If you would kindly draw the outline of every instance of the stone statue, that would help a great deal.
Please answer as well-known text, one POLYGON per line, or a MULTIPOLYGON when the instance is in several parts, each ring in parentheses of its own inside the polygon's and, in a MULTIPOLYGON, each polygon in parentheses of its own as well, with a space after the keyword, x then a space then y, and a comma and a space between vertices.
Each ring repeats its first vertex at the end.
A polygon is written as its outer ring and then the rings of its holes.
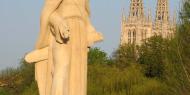
POLYGON ((40 35, 36 45, 35 50, 29 53, 25 56, 25 60, 29 63, 35 63, 35 76, 38 86, 40 95, 86 95, 87 85, 87 56, 88 48, 96 42, 103 40, 101 33, 96 32, 95 28, 91 24, 89 17, 90 13, 89 8, 89 0, 46 0, 44 7, 42 11, 40 25, 40 35))

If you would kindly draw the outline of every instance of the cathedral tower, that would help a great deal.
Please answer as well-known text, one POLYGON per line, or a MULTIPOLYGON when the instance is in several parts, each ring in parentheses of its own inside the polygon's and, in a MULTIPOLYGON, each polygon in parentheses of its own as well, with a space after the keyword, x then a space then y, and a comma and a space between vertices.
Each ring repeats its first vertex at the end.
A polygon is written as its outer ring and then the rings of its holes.
POLYGON ((152 21, 152 17, 151 12, 149 9, 147 16, 144 11, 143 0, 130 0, 130 9, 129 14, 127 18, 126 17, 124 14, 124 10, 122 14, 121 29, 121 38, 120 45, 127 44, 131 44, 140 45, 145 41, 149 38, 155 35, 160 35, 164 38, 172 38, 174 33, 176 30, 176 17, 174 16, 171 22, 169 15, 169 0, 157 0, 157 6, 156 13, 155 22, 152 21))
POLYGON ((130 11, 128 16, 126 20, 126 18, 123 14, 122 16, 121 35, 121 41, 120 43, 121 45, 126 44, 131 44, 140 45, 142 42, 143 41, 151 35, 152 27, 152 23, 150 19, 151 18, 150 16, 146 17, 144 14, 144 11, 143 0, 131 0, 130 7, 130 11))
POLYGON ((154 30, 155 34, 161 35, 164 39, 165 38, 171 37, 171 36, 173 33, 173 29, 171 29, 172 23, 170 22, 169 11, 169 7, 168 9, 169 5, 169 0, 158 0, 157 2, 156 17, 155 21, 154 30))

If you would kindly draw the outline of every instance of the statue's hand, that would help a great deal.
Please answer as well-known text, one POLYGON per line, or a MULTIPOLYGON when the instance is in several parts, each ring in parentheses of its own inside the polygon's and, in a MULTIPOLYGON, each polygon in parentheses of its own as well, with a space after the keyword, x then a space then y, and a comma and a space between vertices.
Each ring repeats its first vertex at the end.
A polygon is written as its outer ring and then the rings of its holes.
POLYGON ((55 37, 57 42, 62 43, 66 43, 66 40, 67 42, 70 36, 70 31, 68 30, 70 30, 68 25, 67 24, 65 20, 64 22, 64 18, 63 20, 56 12, 54 13, 50 16, 49 22, 50 20, 50 29, 52 33, 55 37))

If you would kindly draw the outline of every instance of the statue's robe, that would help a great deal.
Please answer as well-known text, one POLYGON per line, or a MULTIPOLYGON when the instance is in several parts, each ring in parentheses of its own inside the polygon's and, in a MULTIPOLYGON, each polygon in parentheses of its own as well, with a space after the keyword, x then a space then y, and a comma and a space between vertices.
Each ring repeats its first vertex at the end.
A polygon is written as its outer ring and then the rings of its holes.
POLYGON ((35 80, 37 81, 39 92, 40 95, 50 95, 51 88, 52 84, 53 65, 52 52, 52 42, 53 37, 49 32, 48 39, 45 41, 49 42, 49 45, 45 47, 42 48, 42 47, 37 45, 36 49, 25 56, 25 60, 29 63, 35 63, 35 80))

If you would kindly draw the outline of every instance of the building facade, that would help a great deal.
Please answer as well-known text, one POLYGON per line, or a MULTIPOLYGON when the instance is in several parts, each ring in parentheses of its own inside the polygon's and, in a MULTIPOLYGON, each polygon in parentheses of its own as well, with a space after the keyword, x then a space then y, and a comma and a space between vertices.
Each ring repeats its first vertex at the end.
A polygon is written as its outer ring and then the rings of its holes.
POLYGON ((169 0, 159 0, 157 1, 157 5, 155 21, 152 21, 152 17, 151 12, 149 9, 147 14, 145 14, 144 9, 143 0, 131 0, 130 7, 129 15, 126 17, 123 10, 123 12, 122 12, 121 31, 121 35, 120 44, 130 44, 141 45, 143 41, 144 41, 152 36, 156 35, 160 35, 164 38, 171 38, 174 33, 176 25, 175 18, 171 21, 169 16, 168 1, 169 0))

